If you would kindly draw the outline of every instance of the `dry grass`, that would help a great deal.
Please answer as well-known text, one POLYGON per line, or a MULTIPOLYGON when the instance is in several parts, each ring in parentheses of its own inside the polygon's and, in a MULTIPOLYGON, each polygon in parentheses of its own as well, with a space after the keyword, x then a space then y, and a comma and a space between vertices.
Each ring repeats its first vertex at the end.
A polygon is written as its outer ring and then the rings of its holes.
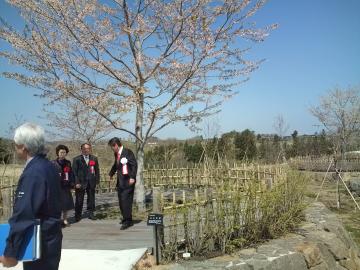
POLYGON ((5 165, 1 164, 0 167, 0 186, 4 186, 13 184, 17 182, 23 170, 23 165, 13 164, 5 165))
POLYGON ((156 265, 156 261, 154 256, 147 254, 145 254, 137 263, 133 268, 133 270, 146 270, 155 269, 159 269, 156 265))
MULTIPOLYGON (((308 173, 313 180, 309 183, 307 195, 311 198, 315 199, 317 194, 320 192, 319 198, 318 200, 322 202, 332 211, 337 214, 339 218, 343 223, 345 227, 348 231, 356 243, 360 246, 360 213, 351 197, 347 191, 342 183, 340 183, 340 209, 337 208, 336 185, 336 177, 333 175, 328 175, 326 179, 322 188, 320 189, 325 173, 320 173, 315 174, 313 173, 308 173)), ((360 203, 360 199, 357 195, 356 199, 359 205, 360 203)), ((346 180, 350 175, 349 173, 343 177, 346 180)), ((353 177, 357 175, 353 173, 351 174, 353 177)))

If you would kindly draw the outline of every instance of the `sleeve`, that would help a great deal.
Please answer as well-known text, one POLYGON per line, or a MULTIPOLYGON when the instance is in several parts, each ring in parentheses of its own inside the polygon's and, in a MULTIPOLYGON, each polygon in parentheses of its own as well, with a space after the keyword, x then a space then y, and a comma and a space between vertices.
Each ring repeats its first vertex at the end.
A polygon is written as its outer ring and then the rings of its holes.
POLYGON ((71 188, 73 188, 75 184, 75 177, 71 162, 69 160, 68 165, 70 169, 70 176, 69 174, 70 179, 69 183, 71 188))
POLYGON ((6 241, 6 246, 4 252, 5 256, 19 259, 19 254, 21 246, 22 245, 25 233, 35 224, 36 216, 43 204, 46 198, 46 186, 44 177, 36 173, 29 174, 25 176, 17 190, 15 203, 12 217, 9 220, 10 229, 8 237, 6 241))
POLYGON ((129 177, 135 179, 136 181, 137 167, 137 162, 133 153, 130 149, 128 152, 129 174, 129 177))
POLYGON ((96 184, 99 184, 100 180, 100 170, 98 160, 95 156, 95 170, 96 180, 96 184))
POLYGON ((116 160, 115 160, 113 165, 111 169, 110 168, 109 176, 111 177, 116 173, 117 169, 117 167, 116 160))
POLYGON ((78 164, 76 156, 73 160, 73 165, 72 170, 73 168, 73 173, 75 184, 75 185, 77 184, 81 184, 81 183, 78 176, 78 171, 79 169, 78 164))
POLYGON ((57 171, 57 173, 61 173, 62 172, 62 168, 60 166, 56 161, 57 160, 52 160, 51 162, 56 169, 57 171))

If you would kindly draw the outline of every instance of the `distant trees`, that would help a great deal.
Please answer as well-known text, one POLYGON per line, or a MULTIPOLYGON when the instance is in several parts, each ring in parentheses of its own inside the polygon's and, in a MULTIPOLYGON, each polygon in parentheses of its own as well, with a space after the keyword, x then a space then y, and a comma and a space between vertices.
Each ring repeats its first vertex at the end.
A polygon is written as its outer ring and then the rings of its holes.
POLYGON ((294 130, 290 138, 286 137, 282 138, 278 135, 256 135, 254 131, 247 129, 241 132, 234 131, 224 134, 219 138, 214 138, 206 140, 200 140, 195 143, 185 143, 183 149, 186 160, 195 163, 204 161, 201 155, 206 155, 212 158, 216 161, 219 157, 228 161, 243 161, 247 162, 256 161, 266 163, 270 163, 279 162, 279 153, 284 152, 284 157, 289 158, 299 156, 317 156, 328 155, 332 153, 332 141, 323 129, 320 134, 306 135, 299 135, 298 131, 294 130), (206 144, 206 149, 204 149, 204 144, 206 144))
POLYGON ((293 130, 295 131, 291 134, 292 140, 292 146, 289 150, 288 152, 290 156, 297 156, 299 152, 300 148, 299 140, 298 135, 298 134, 297 130, 293 130))
POLYGON ((257 154, 256 137, 254 131, 249 131, 251 130, 247 129, 239 133, 235 136, 234 144, 236 151, 236 152, 235 156, 237 160, 240 160, 251 161, 256 158, 257 154))
POLYGON ((322 130, 320 134, 316 133, 310 136, 298 136, 298 132, 295 130, 291 135, 291 145, 287 146, 286 153, 287 158, 299 156, 315 156, 328 155, 332 153, 333 146, 330 137, 326 135, 325 130, 322 130))
POLYGON ((200 141, 199 141, 194 144, 190 144, 186 142, 185 142, 183 150, 186 161, 193 163, 198 163, 202 161, 203 157, 204 148, 202 146, 200 141))
POLYGON ((150 150, 145 153, 145 164, 167 164, 171 162, 175 163, 174 157, 177 153, 179 151, 177 150, 181 148, 181 145, 171 144, 165 144, 161 145, 157 145, 155 146, 150 150))

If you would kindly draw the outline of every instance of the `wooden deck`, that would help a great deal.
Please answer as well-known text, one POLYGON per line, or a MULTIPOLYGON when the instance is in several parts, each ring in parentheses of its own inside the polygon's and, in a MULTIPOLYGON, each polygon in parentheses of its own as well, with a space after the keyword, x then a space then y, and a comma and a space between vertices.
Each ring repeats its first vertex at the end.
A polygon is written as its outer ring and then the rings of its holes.
MULTIPOLYGON (((111 220, 107 219, 91 220, 87 218, 85 206, 86 204, 86 197, 84 203, 83 219, 76 223, 72 223, 70 226, 63 229, 63 249, 78 249, 101 250, 120 250, 140 248, 147 248, 153 246, 153 231, 152 227, 146 225, 146 221, 134 220, 134 225, 126 230, 120 230, 119 218, 111 220)), ((96 195, 96 208, 106 205, 118 206, 117 193, 104 193, 96 195)), ((74 216, 73 210, 70 214, 70 222, 74 221, 73 214, 74 216)))
POLYGON ((120 230, 120 225, 117 220, 95 220, 95 221, 84 218, 81 221, 63 229, 63 249, 78 249, 101 250, 120 250, 152 247, 153 241, 152 228, 146 225, 146 221, 136 223, 131 227, 126 230, 120 230))

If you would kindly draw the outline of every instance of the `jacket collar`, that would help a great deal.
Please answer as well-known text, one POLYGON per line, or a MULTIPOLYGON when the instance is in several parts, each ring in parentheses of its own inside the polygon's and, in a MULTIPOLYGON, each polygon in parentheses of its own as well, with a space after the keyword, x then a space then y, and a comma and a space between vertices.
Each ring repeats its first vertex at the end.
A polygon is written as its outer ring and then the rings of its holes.
MULTIPOLYGON (((83 154, 80 155, 81 159, 81 162, 85 164, 86 164, 86 162, 83 154)), ((93 158, 93 157, 90 153, 89 155, 89 161, 94 159, 93 158)))
POLYGON ((45 157, 45 155, 39 154, 40 155, 36 155, 29 160, 27 162, 25 165, 24 171, 31 167, 34 164, 40 159, 45 157))

